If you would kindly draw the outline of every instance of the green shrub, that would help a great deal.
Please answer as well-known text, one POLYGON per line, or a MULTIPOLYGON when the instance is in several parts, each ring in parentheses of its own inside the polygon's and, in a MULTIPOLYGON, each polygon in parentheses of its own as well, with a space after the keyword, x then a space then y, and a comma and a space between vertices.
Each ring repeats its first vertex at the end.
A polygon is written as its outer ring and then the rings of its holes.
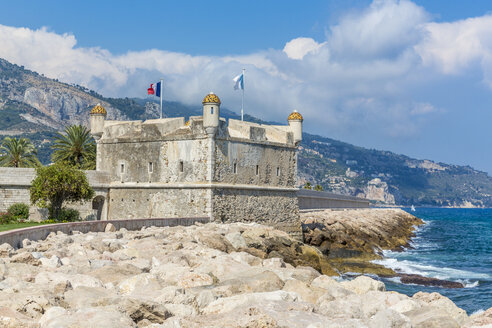
POLYGON ((80 215, 78 211, 74 209, 66 208, 62 208, 61 212, 57 220, 57 221, 66 222, 71 222, 78 221, 80 217, 80 215))
POLYGON ((0 213, 0 224, 6 224, 10 223, 14 221, 14 218, 8 213, 0 213))
POLYGON ((12 205, 8 208, 8 209, 7 213, 12 217, 14 221, 25 221, 29 219, 29 207, 27 204, 23 203, 17 203, 12 205))
POLYGON ((50 166, 36 168, 37 176, 32 182, 30 192, 31 203, 40 207, 49 209, 50 217, 62 222, 64 218, 73 219, 74 215, 72 211, 62 219, 61 214, 64 203, 69 202, 71 203, 91 200, 94 196, 94 191, 90 186, 84 172, 68 165, 62 162, 58 162, 50 166))

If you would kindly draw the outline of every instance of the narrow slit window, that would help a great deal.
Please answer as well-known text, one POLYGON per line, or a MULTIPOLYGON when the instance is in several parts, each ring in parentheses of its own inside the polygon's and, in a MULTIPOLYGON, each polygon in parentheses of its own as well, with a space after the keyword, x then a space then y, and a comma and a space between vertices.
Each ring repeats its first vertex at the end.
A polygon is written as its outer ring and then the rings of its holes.
POLYGON ((148 171, 149 173, 153 173, 153 162, 149 162, 148 165, 148 171))
POLYGON ((237 174, 237 165, 235 162, 233 165, 233 173, 236 174, 237 174))
POLYGON ((185 162, 181 161, 179 163, 179 170, 180 172, 184 172, 184 163, 185 162))
POLYGON ((276 171, 276 175, 279 176, 280 174, 280 167, 277 167, 276 171))
POLYGON ((125 164, 121 163, 123 164, 120 164, 120 172, 122 175, 125 171, 125 164))
POLYGON ((259 165, 256 165, 256 175, 259 175, 259 165))
POLYGON ((215 113, 214 112, 214 108, 212 106, 211 108, 211 114, 215 113))

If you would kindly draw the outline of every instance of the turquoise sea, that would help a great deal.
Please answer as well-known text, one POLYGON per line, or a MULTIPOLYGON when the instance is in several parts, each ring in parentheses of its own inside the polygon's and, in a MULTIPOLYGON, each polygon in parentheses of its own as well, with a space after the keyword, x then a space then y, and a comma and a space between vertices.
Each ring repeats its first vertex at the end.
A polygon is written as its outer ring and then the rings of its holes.
POLYGON ((376 262, 401 272, 454 281, 462 282, 467 287, 460 289, 452 289, 401 284, 397 278, 383 279, 388 290, 393 290, 410 296, 419 291, 437 292, 448 297, 469 314, 492 307, 492 209, 452 209, 430 208, 418 208, 412 213, 409 208, 405 210, 424 220, 426 224, 418 228, 411 244, 413 248, 400 253, 396 252, 385 252, 385 259, 376 262))

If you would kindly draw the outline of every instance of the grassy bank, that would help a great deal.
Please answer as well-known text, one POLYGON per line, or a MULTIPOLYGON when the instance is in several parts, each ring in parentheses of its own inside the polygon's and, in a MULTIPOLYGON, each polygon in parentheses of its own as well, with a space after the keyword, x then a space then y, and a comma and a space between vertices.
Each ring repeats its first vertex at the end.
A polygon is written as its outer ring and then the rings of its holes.
POLYGON ((16 229, 29 227, 34 226, 42 225, 46 223, 34 222, 24 222, 22 223, 17 223, 1 224, 0 227, 0 232, 16 229))

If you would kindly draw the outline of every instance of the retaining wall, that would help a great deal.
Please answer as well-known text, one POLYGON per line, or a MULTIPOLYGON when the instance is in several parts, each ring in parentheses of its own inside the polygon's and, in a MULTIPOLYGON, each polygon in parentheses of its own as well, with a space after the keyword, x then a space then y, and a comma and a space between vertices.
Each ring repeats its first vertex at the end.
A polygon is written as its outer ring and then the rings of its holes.
POLYGON ((305 189, 300 189, 297 193, 299 208, 299 210, 311 210, 333 208, 369 208, 370 204, 369 200, 361 198, 350 196, 340 195, 328 192, 324 192, 316 191, 305 189))
POLYGON ((0 244, 7 243, 16 248, 22 247, 22 240, 27 239, 34 241, 43 240, 52 232, 56 232, 60 231, 66 234, 70 234, 74 231, 78 231, 83 233, 94 232, 100 232, 104 231, 108 223, 112 223, 117 230, 124 228, 128 230, 138 230, 144 227, 156 226, 157 227, 188 226, 195 224, 196 222, 205 223, 209 222, 209 218, 205 217, 191 217, 189 218, 171 218, 149 219, 110 220, 106 221, 88 221, 65 223, 44 225, 12 230, 0 233, 0 244))
MULTIPOLYGON (((17 203, 23 203, 30 204, 30 193, 29 189, 32 181, 36 176, 36 172, 34 168, 22 168, 0 167, 0 212, 6 212, 10 205, 17 203)), ((100 196, 106 199, 108 194, 108 173, 97 171, 84 171, 90 184, 95 191, 95 196, 100 196)), ((83 220, 95 220, 97 216, 97 210, 94 209, 92 201, 76 203, 67 204, 67 207, 73 208, 78 210, 83 220)), ((39 221, 47 217, 47 210, 38 208, 30 205, 30 220, 39 221)), ((106 207, 101 210, 103 216, 99 215, 99 219, 105 220, 106 207)), ((104 202, 104 206, 106 206, 107 202, 104 202)))

